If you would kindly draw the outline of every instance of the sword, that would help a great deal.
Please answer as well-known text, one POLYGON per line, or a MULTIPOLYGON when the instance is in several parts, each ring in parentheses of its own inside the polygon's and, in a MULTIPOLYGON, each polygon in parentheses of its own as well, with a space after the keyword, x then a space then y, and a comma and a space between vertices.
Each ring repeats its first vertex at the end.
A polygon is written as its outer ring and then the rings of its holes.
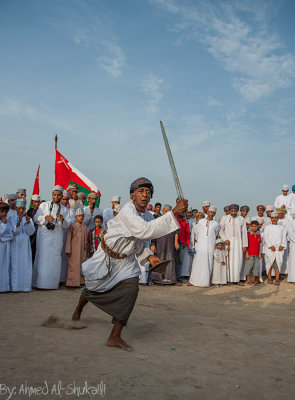
MULTIPOLYGON (((162 121, 160 121, 160 123, 162 134, 166 149, 167 154, 171 169, 176 189, 177 194, 179 199, 184 199, 184 197, 180 183, 175 165, 171 151, 170 147, 165 130, 162 121)), ((184 212, 184 217, 186 222, 188 223, 186 212, 184 212)))

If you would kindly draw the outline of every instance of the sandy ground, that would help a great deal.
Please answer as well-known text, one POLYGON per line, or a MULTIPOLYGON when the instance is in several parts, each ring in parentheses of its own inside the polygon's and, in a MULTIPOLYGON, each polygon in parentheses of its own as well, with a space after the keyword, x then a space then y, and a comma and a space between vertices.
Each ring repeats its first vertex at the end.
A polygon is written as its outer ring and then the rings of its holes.
POLYGON ((111 318, 90 304, 86 306, 81 320, 89 326, 85 329, 77 330, 44 328, 40 325, 49 315, 54 314, 66 322, 72 313, 80 294, 79 290, 38 291, 0 295, 1 325, 0 335, 1 347, 0 361, 1 365, 0 399, 57 399, 159 399, 175 400, 182 399, 295 399, 295 286, 283 281, 279 287, 265 284, 255 287, 213 287, 204 289, 184 286, 180 287, 164 286, 141 287, 136 306, 122 337, 136 350, 130 353, 116 348, 108 348, 105 343, 111 328, 111 318), (36 391, 29 396, 29 385, 36 391), (7 389, 15 391, 10 396, 7 389), (92 397, 88 396, 93 385, 92 397), (78 390, 85 393, 78 395, 78 390))

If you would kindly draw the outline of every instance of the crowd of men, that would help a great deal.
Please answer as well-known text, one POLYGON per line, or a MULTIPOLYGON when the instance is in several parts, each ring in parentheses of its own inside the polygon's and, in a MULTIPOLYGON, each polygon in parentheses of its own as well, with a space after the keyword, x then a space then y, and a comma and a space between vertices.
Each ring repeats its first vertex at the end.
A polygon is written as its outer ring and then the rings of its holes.
MULTIPOLYGON (((249 218, 250 207, 233 204, 224 207, 224 215, 216 221, 216 208, 207 201, 202 202, 202 211, 189 207, 187 212, 175 215, 178 225, 178 230, 148 241, 150 250, 159 260, 171 260, 163 272, 149 272, 150 265, 140 265, 141 272, 140 284, 182 285, 184 280, 188 279, 188 285, 206 287, 211 285, 238 284, 256 285, 263 281, 263 275, 267 273, 267 283, 278 285, 285 274, 289 283, 295 283, 295 184, 290 195, 288 185, 283 185, 282 194, 277 196, 273 205, 258 205, 253 216, 249 218)), ((26 190, 22 188, 18 189, 15 194, 3 195, 0 204, 0 292, 29 292, 34 287, 40 289, 58 289, 60 284, 64 284, 70 289, 77 288, 84 284, 84 280, 81 265, 94 255, 99 246, 105 246, 104 236, 121 211, 120 196, 113 196, 111 206, 103 211, 96 205, 99 196, 95 193, 83 194, 75 184, 70 184, 65 191, 60 185, 53 188, 51 201, 40 201, 40 195, 33 195, 30 204, 27 200, 26 190)), ((151 220, 161 218, 173 209, 169 204, 154 203, 156 205, 147 204, 146 209, 150 214, 151 220)))

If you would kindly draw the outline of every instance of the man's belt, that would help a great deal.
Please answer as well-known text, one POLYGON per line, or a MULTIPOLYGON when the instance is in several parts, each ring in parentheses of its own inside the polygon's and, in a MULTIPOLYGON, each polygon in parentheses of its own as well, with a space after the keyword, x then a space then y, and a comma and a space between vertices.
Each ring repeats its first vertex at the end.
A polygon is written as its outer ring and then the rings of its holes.
POLYGON ((117 259, 125 259, 126 257, 126 255, 120 254, 114 251, 108 247, 104 239, 104 237, 102 237, 101 242, 101 247, 106 254, 112 258, 117 259))

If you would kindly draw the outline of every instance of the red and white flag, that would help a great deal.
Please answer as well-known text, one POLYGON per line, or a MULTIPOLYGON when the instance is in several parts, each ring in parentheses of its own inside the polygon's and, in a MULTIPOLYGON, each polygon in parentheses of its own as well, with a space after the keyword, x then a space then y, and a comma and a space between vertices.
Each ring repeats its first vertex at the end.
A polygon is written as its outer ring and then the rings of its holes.
POLYGON ((55 185, 60 185, 66 190, 69 184, 75 183, 79 187, 79 191, 83 192, 87 195, 91 192, 96 193, 99 197, 97 202, 97 206, 98 206, 101 194, 96 185, 89 179, 84 175, 75 167, 55 148, 56 155, 55 162, 55 185))
POLYGON ((40 164, 39 164, 35 180, 32 194, 38 195, 40 194, 39 183, 39 176, 40 164))

